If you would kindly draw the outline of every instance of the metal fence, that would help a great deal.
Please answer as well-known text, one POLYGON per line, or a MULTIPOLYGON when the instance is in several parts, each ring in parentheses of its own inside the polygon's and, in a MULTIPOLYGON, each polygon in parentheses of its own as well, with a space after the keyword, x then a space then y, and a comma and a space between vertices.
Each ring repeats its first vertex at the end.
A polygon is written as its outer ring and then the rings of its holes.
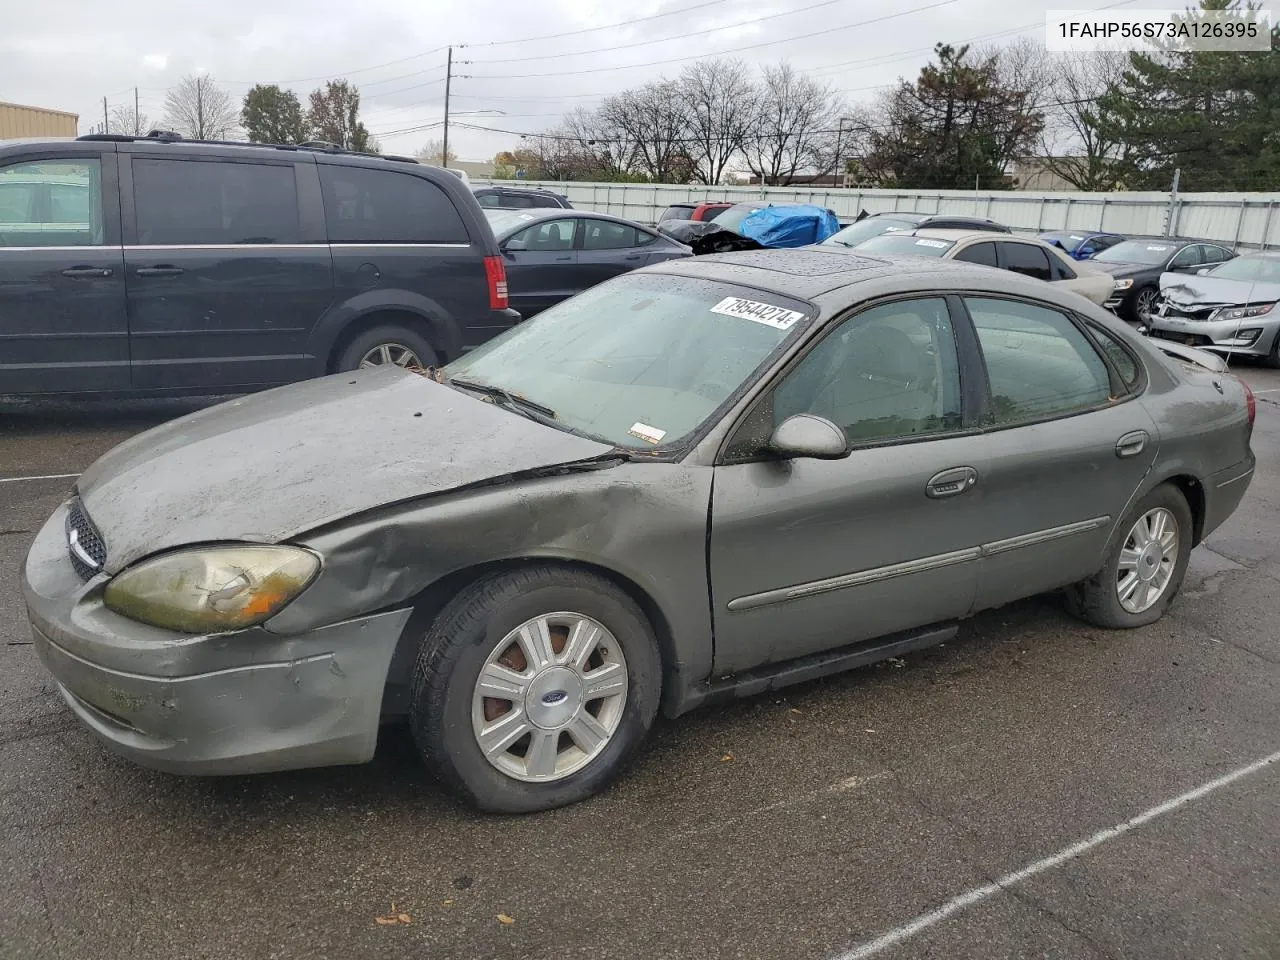
POLYGON ((576 206, 651 224, 671 204, 714 200, 741 201, 764 198, 776 202, 806 202, 828 207, 843 219, 851 219, 864 209, 871 213, 895 211, 934 212, 990 217, 1020 232, 1059 230, 1105 230, 1121 234, 1193 236, 1247 248, 1280 248, 1280 193, 1198 193, 1176 194, 1153 192, 1096 193, 997 191, 892 191, 888 190, 742 186, 710 188, 678 185, 521 181, 486 181, 526 187, 545 187, 566 196, 576 206))

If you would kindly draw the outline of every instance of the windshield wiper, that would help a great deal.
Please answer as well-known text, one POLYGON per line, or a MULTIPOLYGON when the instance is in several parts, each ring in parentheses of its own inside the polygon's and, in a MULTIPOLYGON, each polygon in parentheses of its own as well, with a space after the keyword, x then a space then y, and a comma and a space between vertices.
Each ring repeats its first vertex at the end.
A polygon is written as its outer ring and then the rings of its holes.
POLYGON ((521 411, 534 413, 544 418, 554 420, 558 419, 556 412, 551 408, 499 387, 455 377, 450 377, 447 383, 476 392, 500 401, 507 406, 521 411))

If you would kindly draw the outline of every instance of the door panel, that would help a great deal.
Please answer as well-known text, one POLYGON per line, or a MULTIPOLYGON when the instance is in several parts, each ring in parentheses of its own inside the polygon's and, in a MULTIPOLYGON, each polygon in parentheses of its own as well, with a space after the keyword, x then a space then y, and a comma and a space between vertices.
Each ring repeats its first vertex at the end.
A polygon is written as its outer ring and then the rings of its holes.
POLYGON ((332 267, 327 246, 303 235, 294 162, 242 162, 158 158, 144 155, 131 157, 126 221, 134 238, 125 251, 134 388, 192 388, 220 389, 294 381, 312 375, 315 362, 306 351, 309 333, 332 299, 332 267))
POLYGON ((579 252, 575 248, 576 217, 539 221, 509 238, 504 244, 510 304, 526 319, 588 287, 579 270, 579 252))
POLYGON ((584 289, 644 265, 649 258, 649 250, 639 242, 637 230, 630 225, 604 219, 584 218, 582 222, 582 236, 578 272, 584 289))
POLYGON ((749 414, 729 448, 727 462, 714 469, 710 563, 716 635, 715 673, 722 675, 964 615, 972 606, 977 582, 978 546, 984 535, 982 520, 970 507, 986 471, 971 435, 962 435, 957 351, 946 304, 940 297, 880 305, 841 323, 798 362, 749 414), (836 461, 762 459, 756 454, 778 423, 797 413, 815 413, 841 425, 854 445, 849 457, 836 461), (961 477, 959 490, 945 485, 961 477))
POLYGON ((0 394, 115 390, 129 387, 129 349, 122 250, 120 244, 118 177, 114 152, 75 150, 65 155, 19 160, 0 168, 0 394))
POLYGON ((966 298, 988 371, 991 398, 979 451, 987 471, 972 504, 985 518, 982 560, 976 607, 980 609, 1059 587, 1091 575, 1099 568, 1108 536, 1155 459, 1159 443, 1157 427, 1139 402, 1108 399, 1125 388, 1111 383, 1106 363, 1072 321, 1062 312, 1026 303, 985 298, 966 298))

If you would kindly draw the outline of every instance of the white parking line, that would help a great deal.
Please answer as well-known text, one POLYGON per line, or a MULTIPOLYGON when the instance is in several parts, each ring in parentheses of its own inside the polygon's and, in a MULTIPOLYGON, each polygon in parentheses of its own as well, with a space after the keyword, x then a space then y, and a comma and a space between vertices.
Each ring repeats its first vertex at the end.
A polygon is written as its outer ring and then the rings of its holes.
POLYGON ((37 481, 76 478, 81 475, 77 473, 69 474, 47 475, 31 476, 25 476, 5 478, 0 478, 0 484, 5 483, 12 483, 28 481, 37 481))
POLYGON ((1061 865, 1100 845, 1211 793, 1280 761, 1280 750, 1251 764, 1244 766, 1146 811, 1118 825, 1105 829, 1082 841, 1059 852, 999 878, 989 884, 974 888, 956 897, 934 910, 921 915, 908 923, 837 956, 832 960, 864 960, 910 938, 958 912, 1006 888, 1061 865))

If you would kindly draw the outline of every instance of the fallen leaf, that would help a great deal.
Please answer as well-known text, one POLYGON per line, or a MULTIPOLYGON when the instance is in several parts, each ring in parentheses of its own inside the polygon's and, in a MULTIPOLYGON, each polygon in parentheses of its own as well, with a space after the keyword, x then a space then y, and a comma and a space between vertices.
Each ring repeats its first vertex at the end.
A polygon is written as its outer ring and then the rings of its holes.
POLYGON ((399 923, 398 918, 393 916, 379 916, 375 918, 375 922, 380 925, 394 925, 399 923))
POLYGON ((451 899, 446 899, 442 902, 444 906, 450 906, 455 902, 451 899))
POLYGON ((866 733, 872 734, 876 733, 876 729, 867 728, 863 730, 866 733))
POLYGON ((797 715, 802 714, 803 711, 797 708, 791 708, 790 712, 797 715))
POLYGON ((510 925, 516 923, 514 918, 504 914, 498 914, 496 918, 502 925, 510 925))
POLYGON ((411 924, 411 917, 406 913, 401 913, 396 916, 400 923, 405 924, 411 924))
POLYGON ((720 759, 721 762, 729 762, 735 760, 734 756, 730 753, 725 753, 720 759))

